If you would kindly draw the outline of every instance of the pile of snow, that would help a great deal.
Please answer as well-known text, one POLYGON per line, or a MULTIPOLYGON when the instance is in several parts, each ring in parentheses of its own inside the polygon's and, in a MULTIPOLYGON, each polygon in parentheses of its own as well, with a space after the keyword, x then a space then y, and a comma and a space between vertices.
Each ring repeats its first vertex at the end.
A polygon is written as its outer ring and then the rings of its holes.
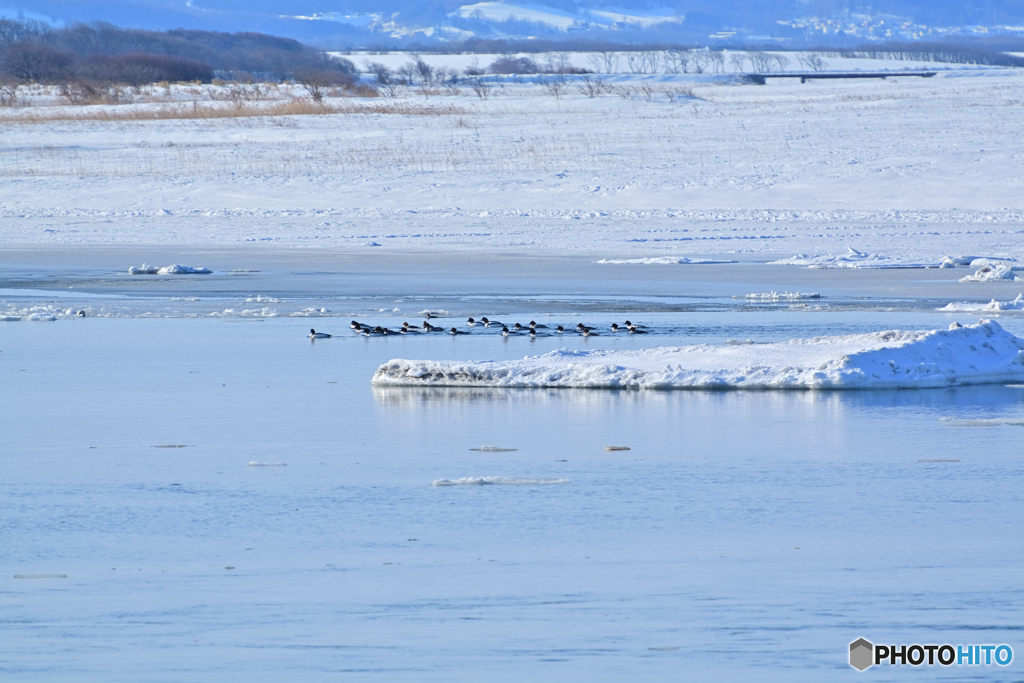
POLYGON ((175 264, 160 268, 148 265, 144 263, 141 267, 130 267, 128 271, 129 275, 171 275, 194 274, 210 274, 214 271, 203 267, 196 268, 179 264, 175 264))
POLYGON ((22 307, 11 307, 4 311, 0 311, 0 322, 33 321, 54 321, 60 319, 68 319, 80 317, 79 309, 65 308, 47 304, 22 307))
POLYGON ((778 292, 772 291, 761 293, 751 293, 744 296, 734 296, 733 299, 740 299, 760 301, 781 301, 819 299, 821 295, 817 293, 785 292, 778 292))
POLYGON ((975 273, 964 277, 959 280, 962 283, 971 283, 997 281, 1014 281, 1018 279, 1009 265, 1001 264, 987 261, 987 259, 979 259, 987 262, 985 264, 981 265, 975 273))
POLYGON ((815 269, 839 269, 843 268, 866 269, 938 268, 946 261, 924 261, 892 258, 881 254, 866 253, 848 247, 848 253, 839 255, 830 254, 813 256, 800 254, 787 258, 769 262, 770 265, 786 265, 803 266, 815 269))
POLYGON ((980 257, 972 256, 949 256, 944 258, 939 267, 942 268, 953 268, 959 266, 968 266, 980 257))
POLYGON ((624 259, 603 259, 595 262, 601 264, 669 264, 673 265, 678 264, 725 264, 736 263, 739 261, 680 257, 654 257, 650 258, 624 259))
POLYGON ((948 330, 908 331, 891 330, 866 334, 798 339, 780 343, 719 346, 702 345, 621 351, 563 349, 517 361, 466 361, 392 360, 380 366, 371 381, 378 385, 422 385, 445 386, 629 388, 856 389, 930 388, 1024 380, 1024 342, 992 321, 965 326, 953 323, 948 330))
POLYGON ((534 478, 491 476, 485 476, 483 477, 467 477, 455 479, 439 479, 432 482, 432 486, 489 485, 533 485, 562 484, 569 483, 569 479, 534 478))
POLYGON ((999 312, 1024 311, 1024 295, 1020 294, 1013 300, 1006 302, 1001 302, 994 299, 988 304, 969 302, 952 302, 936 310, 947 312, 999 312))

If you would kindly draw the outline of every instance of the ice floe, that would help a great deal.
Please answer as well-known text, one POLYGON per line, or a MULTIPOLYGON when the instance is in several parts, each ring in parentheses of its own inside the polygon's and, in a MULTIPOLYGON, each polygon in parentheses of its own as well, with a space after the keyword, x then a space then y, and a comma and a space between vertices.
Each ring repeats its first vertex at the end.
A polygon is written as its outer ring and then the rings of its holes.
POLYGON ((882 254, 862 252, 849 247, 846 254, 835 254, 813 255, 799 254, 794 256, 769 262, 770 265, 788 265, 808 267, 814 269, 895 269, 952 267, 956 265, 966 265, 965 259, 975 257, 948 257, 942 260, 920 260, 890 257, 882 254))
POLYGON ((439 479, 432 482, 431 486, 462 486, 469 485, 473 486, 486 485, 535 485, 564 484, 569 483, 569 479, 543 478, 507 477, 503 476, 485 476, 483 477, 466 477, 454 479, 439 479))
POLYGON ((1011 266, 993 262, 987 262, 981 265, 975 273, 964 277, 959 280, 962 283, 972 283, 996 281, 1014 281, 1018 279, 1011 266))
POLYGON ((603 259, 595 262, 601 264, 663 264, 667 265, 684 264, 698 265, 705 264, 725 264, 736 263, 739 261, 731 260, 712 259, 679 257, 653 257, 649 258, 623 259, 603 259))
POLYGON ((939 421, 951 426, 983 427, 1000 426, 1024 426, 1024 418, 990 418, 962 419, 946 418, 939 421))
POLYGON ((772 292, 752 293, 741 296, 734 296, 733 299, 740 299, 760 301, 781 301, 804 300, 818 299, 822 296, 818 293, 790 292, 780 292, 770 291, 772 292))
POLYGON ((127 272, 131 275, 171 275, 194 274, 211 274, 213 271, 207 268, 201 267, 198 268, 179 264, 175 264, 163 267, 151 266, 145 263, 141 266, 131 266, 127 272))
POLYGON ((871 389, 932 388, 1024 380, 1024 341, 988 319, 972 325, 952 324, 948 330, 912 331, 891 330, 864 334, 797 339, 780 343, 718 346, 704 345, 627 350, 561 350, 513 361, 442 361, 394 359, 380 366, 371 380, 375 385, 407 385, 493 387, 554 387, 665 389, 703 388, 724 389, 871 389))
POLYGON ((965 302, 952 302, 936 310, 947 312, 1003 312, 1024 311, 1024 295, 1020 294, 1012 301, 1002 302, 992 299, 989 303, 965 302))

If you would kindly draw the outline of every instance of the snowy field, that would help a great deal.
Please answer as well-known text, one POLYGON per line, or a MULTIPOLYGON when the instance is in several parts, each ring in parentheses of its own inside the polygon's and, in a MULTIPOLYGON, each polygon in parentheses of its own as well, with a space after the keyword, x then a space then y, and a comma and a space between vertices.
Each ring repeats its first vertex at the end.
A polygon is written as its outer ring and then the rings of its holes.
MULTIPOLYGON (((138 93, 129 105, 66 106, 40 87, 0 114, 0 677, 14 681, 678 681, 821 681, 860 676, 846 663, 849 642, 1008 643, 1021 658, 1021 427, 1024 423, 1024 76, 1006 69, 960 69, 926 79, 740 85, 731 75, 612 75, 628 93, 552 95, 538 79, 495 79, 486 100, 467 87, 382 98, 327 97, 317 110, 298 87, 278 87, 236 105, 227 86, 174 86, 138 93), (483 315, 512 328, 482 327, 483 315)), ((1020 664, 1008 668, 929 668, 928 678, 1018 680, 1020 664)), ((903 681, 908 672, 878 667, 874 680, 903 681)))

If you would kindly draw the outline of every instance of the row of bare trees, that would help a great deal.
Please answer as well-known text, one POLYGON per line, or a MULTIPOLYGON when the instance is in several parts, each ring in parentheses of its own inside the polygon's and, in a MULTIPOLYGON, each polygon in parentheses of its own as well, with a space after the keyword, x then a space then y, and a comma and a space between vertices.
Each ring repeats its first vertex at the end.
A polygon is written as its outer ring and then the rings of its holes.
MULTIPOLYGON (((636 74, 652 74, 661 72, 670 74, 689 73, 699 74, 710 73, 724 73, 726 69, 726 51, 699 49, 667 49, 640 51, 600 51, 589 54, 587 59, 595 72, 607 74, 618 73, 623 57, 629 72, 636 74)), ((785 70, 791 62, 790 58, 780 53, 760 51, 728 52, 729 62, 735 72, 745 72, 748 68, 755 73, 766 73, 785 70)), ((797 58, 802 67, 819 72, 827 66, 820 55, 815 52, 797 58)))

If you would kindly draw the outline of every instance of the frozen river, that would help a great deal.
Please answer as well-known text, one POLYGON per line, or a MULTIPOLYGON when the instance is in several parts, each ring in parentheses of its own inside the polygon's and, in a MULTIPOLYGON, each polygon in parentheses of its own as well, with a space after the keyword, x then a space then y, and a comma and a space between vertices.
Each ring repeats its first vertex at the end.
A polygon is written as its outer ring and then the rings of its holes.
MULTIPOLYGON (((847 644, 860 637, 884 643, 1020 643, 1021 604, 1024 387, 1017 385, 905 391, 626 391, 371 387, 374 369, 391 358, 514 359, 558 349, 620 349, 739 340, 767 341, 892 329, 945 329, 953 320, 973 324, 980 315, 933 310, 953 300, 1013 299, 1018 284, 961 285, 962 270, 820 271, 748 263, 714 266, 610 266, 579 258, 435 259, 428 267, 417 255, 379 261, 305 256, 205 253, 211 276, 130 279, 110 252, 84 250, 74 268, 45 251, 7 257, 0 275, 0 312, 58 311, 56 322, 0 322, 0 673, 4 679, 41 681, 520 680, 828 680, 857 675, 847 664, 847 644), (652 327, 649 336, 509 338, 475 329, 467 336, 356 337, 347 330, 350 317, 377 324, 422 323, 422 309, 442 310, 462 330, 469 315, 603 328, 629 317, 652 327), (731 297, 786 288, 822 294, 819 300, 758 304, 731 297), (523 478, 527 485, 431 486, 432 481, 467 477, 523 478), (337 336, 314 342, 306 338, 311 325, 337 336), (64 319, 69 306, 89 315, 64 319)), ((930 677, 1011 679, 1017 662, 1007 668, 930 668, 930 677)), ((999 316, 1003 328, 1024 337, 1024 315, 999 316)), ((907 672, 880 668, 872 679, 898 680, 907 672)))

